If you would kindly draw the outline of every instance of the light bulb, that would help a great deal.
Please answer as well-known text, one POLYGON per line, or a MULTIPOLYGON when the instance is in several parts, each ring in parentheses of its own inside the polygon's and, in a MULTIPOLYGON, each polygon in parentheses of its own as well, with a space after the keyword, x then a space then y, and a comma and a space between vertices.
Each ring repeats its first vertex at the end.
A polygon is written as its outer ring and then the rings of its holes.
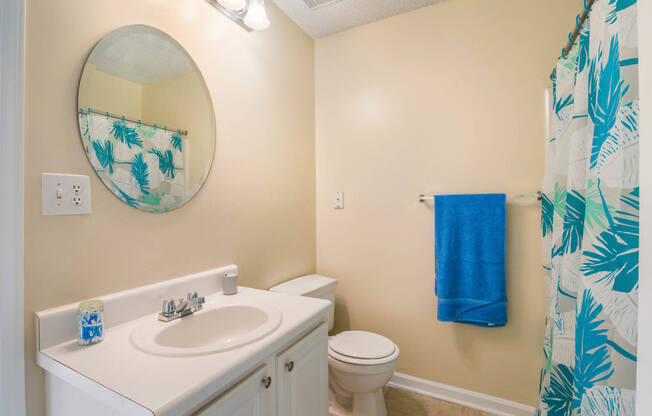
POLYGON ((247 13, 244 19, 245 24, 252 29, 257 30, 262 30, 267 29, 270 25, 269 19, 268 19, 264 4, 264 0, 251 0, 250 4, 248 8, 247 13))
POLYGON ((234 11, 240 11, 246 8, 247 4, 246 0, 217 0, 219 4, 223 6, 225 8, 234 11))

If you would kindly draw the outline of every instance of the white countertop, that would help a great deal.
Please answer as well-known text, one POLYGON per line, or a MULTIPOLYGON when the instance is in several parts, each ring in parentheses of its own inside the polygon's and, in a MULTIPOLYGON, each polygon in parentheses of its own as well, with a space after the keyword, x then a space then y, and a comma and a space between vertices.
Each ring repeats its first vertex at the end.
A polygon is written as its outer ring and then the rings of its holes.
POLYGON ((238 294, 227 297, 220 292, 206 297, 206 303, 233 302, 262 303, 278 309, 282 315, 282 322, 275 331, 263 338, 250 344, 231 350, 208 355, 191 357, 166 357, 151 355, 140 351, 129 341, 132 330, 147 320, 157 320, 157 314, 150 314, 106 329, 104 342, 89 346, 79 346, 74 339, 44 348, 38 352, 38 363, 45 369, 75 384, 75 376, 79 376, 80 385, 92 381, 148 409, 156 416, 178 416, 191 414, 241 378, 257 368, 267 358, 287 346, 326 319, 331 303, 325 300, 283 294, 241 287, 238 294))

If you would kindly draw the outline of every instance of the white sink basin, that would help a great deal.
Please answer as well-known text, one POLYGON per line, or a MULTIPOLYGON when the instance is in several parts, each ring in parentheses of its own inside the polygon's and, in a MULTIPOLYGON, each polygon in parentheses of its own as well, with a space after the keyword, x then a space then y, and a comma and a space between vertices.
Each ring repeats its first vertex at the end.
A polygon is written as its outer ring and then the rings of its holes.
POLYGON ((202 310, 170 322, 162 322, 154 319, 134 329, 131 335, 131 341, 139 349, 149 354, 165 356, 192 356, 210 354, 231 349, 245 345, 260 339, 273 332, 281 324, 281 315, 279 311, 267 305, 242 303, 207 303, 202 310))

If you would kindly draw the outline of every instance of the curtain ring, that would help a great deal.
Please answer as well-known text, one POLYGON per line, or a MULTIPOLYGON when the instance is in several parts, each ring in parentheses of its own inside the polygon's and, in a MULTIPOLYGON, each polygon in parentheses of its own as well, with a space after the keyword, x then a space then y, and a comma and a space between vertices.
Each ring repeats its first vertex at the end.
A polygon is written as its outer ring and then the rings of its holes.
POLYGON ((125 121, 125 116, 123 115, 121 119, 124 124, 125 121))
POLYGON ((138 120, 138 127, 141 127, 141 120, 138 120))
POLYGON ((167 132, 167 126, 164 126, 164 131, 167 132))
POLYGON ((568 39, 571 46, 576 45, 575 41, 574 43, 571 36, 571 32, 568 33, 568 39))
POLYGON ((576 17, 576 25, 577 29, 581 31, 582 29, 582 28, 579 23, 580 17, 579 13, 576 17))
POLYGON ((589 11, 590 13, 592 9, 589 9, 587 6, 587 1, 585 0, 583 0, 584 10, 588 13, 589 11))
POLYGON ((109 117, 109 113, 107 110, 106 114, 106 118, 108 121, 109 117))
POLYGON ((561 53, 561 58, 565 58, 565 52, 566 54, 565 49, 567 48, 563 47, 561 53))
POLYGON ((154 128, 156 131, 157 127, 157 125, 155 122, 154 124, 154 128))

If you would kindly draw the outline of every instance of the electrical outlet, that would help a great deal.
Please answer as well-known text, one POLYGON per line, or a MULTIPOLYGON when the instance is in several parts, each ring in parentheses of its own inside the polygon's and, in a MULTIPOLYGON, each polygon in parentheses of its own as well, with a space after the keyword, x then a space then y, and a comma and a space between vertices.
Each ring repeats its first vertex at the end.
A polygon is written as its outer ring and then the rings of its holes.
POLYGON ((64 215, 87 214, 91 214, 91 199, 90 180, 89 176, 60 174, 42 173, 42 207, 44 215, 64 215))
POLYGON ((344 203, 343 192, 339 191, 335 193, 334 205, 334 209, 344 209, 344 203))

